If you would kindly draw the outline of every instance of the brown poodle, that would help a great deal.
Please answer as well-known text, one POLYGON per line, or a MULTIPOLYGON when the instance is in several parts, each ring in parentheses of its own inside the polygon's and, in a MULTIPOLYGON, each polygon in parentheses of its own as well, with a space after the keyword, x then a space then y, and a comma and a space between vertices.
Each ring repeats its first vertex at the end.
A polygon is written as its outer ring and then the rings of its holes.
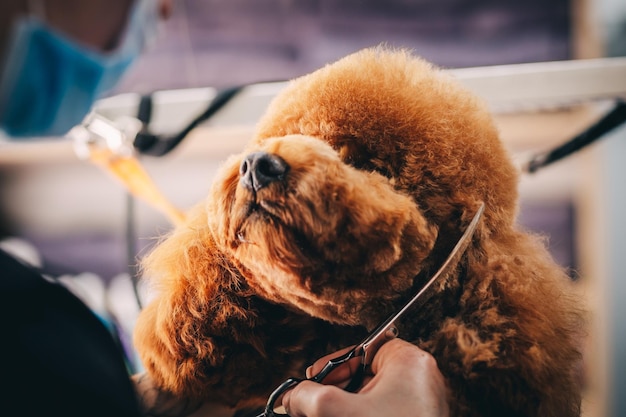
POLYGON ((134 338, 145 367, 160 387, 184 396, 215 401, 238 408, 263 406, 273 388, 289 376, 299 376, 317 357, 354 343, 419 289, 444 260, 483 201, 486 209, 471 244, 455 271, 439 282, 432 297, 401 324, 399 335, 434 354, 451 390, 450 403, 453 416, 579 416, 582 391, 577 373, 580 361, 582 314, 570 280, 551 258, 540 240, 516 226, 518 175, 499 139, 493 120, 483 104, 448 75, 410 53, 382 48, 366 49, 294 81, 272 102, 246 151, 225 161, 206 201, 192 210, 185 225, 174 230, 145 260, 146 274, 159 292, 139 317, 134 338))

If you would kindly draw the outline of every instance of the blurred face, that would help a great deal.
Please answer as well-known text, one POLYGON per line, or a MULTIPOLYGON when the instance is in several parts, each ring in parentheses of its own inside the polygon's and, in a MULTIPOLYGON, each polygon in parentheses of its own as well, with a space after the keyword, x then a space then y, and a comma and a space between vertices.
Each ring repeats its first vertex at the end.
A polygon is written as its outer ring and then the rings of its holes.
POLYGON ((38 14, 38 10, 29 10, 29 5, 41 4, 40 10, 45 14, 39 17, 43 18, 48 25, 70 36, 79 42, 99 50, 107 50, 113 48, 118 37, 124 27, 133 0, 41 0, 37 1, 19 0, 3 0, 0 4, 0 43, 3 49, 13 21, 17 17, 27 14, 38 14))
MULTIPOLYGON (((78 42, 98 50, 105 51, 114 49, 119 36, 125 26, 129 12, 135 0, 0 0, 0 56, 2 56, 12 22, 18 17, 27 14, 36 14, 38 10, 29 10, 29 6, 34 7, 40 5, 39 9, 45 14, 41 16, 48 25, 70 36, 78 42)), ((160 12, 164 18, 169 15, 173 0, 160 0, 160 12)))
POLYGON ((27 138, 64 135, 82 120, 99 97, 111 90, 156 34, 159 18, 168 14, 171 0, 1 0, 0 5, 0 131, 12 138, 27 138))

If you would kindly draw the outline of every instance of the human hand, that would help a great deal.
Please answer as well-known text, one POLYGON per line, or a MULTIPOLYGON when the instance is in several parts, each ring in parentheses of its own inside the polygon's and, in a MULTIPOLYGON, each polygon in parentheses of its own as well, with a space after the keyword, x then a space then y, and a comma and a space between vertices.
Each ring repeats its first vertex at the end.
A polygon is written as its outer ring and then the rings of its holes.
MULTIPOLYGON (((334 385, 324 385, 305 380, 283 396, 282 404, 291 417, 329 417, 394 415, 404 417, 449 417, 448 394, 445 380, 432 356, 408 342, 396 338, 383 345, 374 358, 371 368, 373 375, 365 380, 363 387, 356 393, 349 393, 341 389, 349 380, 354 371, 349 364, 333 373, 325 382, 334 385)), ((337 355, 333 354, 319 360, 307 370, 307 378, 320 371, 328 358, 337 355)))

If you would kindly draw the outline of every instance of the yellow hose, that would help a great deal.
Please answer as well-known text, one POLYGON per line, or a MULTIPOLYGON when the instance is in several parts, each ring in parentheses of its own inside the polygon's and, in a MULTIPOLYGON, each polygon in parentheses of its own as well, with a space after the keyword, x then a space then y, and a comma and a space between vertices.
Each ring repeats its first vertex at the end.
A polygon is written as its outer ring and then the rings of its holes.
POLYGON ((178 209, 169 202, 159 190, 138 160, 133 156, 123 156, 116 154, 107 148, 101 147, 91 147, 89 157, 90 161, 111 174, 116 178, 135 196, 142 199, 166 215, 174 225, 180 225, 185 219, 183 212, 178 209))

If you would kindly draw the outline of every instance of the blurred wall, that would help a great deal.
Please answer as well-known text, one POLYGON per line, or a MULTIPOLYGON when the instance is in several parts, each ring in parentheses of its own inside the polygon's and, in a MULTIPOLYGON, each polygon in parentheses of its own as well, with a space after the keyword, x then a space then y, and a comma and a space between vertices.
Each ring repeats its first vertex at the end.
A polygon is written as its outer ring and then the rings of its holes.
POLYGON ((450 68, 570 59, 572 55, 572 0, 327 0, 176 0, 173 17, 163 25, 163 37, 139 61, 117 91, 149 92, 158 89, 213 86, 218 88, 263 81, 285 80, 307 73, 359 49, 385 43, 391 46, 413 48, 416 53, 441 66, 450 68))
POLYGON ((597 220, 606 222, 607 238, 607 252, 606 256, 608 277, 607 292, 610 345, 609 350, 612 366, 610 367, 611 413, 612 417, 619 417, 626 416, 626 319, 626 255, 626 145, 626 129, 622 129, 609 137, 603 153, 604 159, 604 173, 606 180, 606 206, 605 217, 597 220))
MULTIPOLYGON (((607 378, 608 400, 607 415, 614 417, 626 417, 626 320, 626 231, 626 127, 622 127, 606 138, 605 143, 600 145, 599 162, 600 167, 597 186, 601 200, 602 210, 598 212, 597 225, 605 239, 601 250, 597 251, 598 261, 606 264, 602 267, 606 273, 605 282, 600 285, 600 297, 606 302, 599 305, 598 313, 607 323, 599 323, 606 328, 607 345, 604 351, 598 353, 607 355, 607 378)), ((626 56, 626 2, 622 0, 592 0, 601 42, 600 48, 605 56, 626 56)))

